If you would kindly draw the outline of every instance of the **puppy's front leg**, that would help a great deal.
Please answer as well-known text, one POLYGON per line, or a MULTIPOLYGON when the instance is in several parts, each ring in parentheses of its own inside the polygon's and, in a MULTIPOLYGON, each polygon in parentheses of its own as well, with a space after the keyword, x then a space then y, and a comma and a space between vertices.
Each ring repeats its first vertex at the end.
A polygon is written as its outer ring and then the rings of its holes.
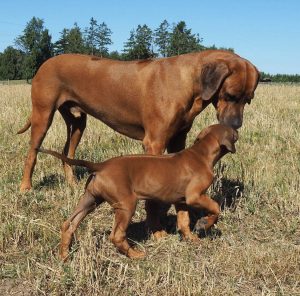
POLYGON ((188 186, 186 192, 186 204, 199 209, 204 209, 209 214, 203 218, 202 228, 206 230, 208 229, 217 222, 220 212, 220 207, 218 203, 205 194, 205 192, 211 183, 212 182, 200 182, 195 179, 188 186))
POLYGON ((198 236, 192 233, 190 229, 190 218, 187 206, 186 204, 181 204, 177 203, 179 204, 175 204, 175 206, 177 214, 177 228, 181 235, 184 240, 188 240, 196 242, 200 240, 198 236))

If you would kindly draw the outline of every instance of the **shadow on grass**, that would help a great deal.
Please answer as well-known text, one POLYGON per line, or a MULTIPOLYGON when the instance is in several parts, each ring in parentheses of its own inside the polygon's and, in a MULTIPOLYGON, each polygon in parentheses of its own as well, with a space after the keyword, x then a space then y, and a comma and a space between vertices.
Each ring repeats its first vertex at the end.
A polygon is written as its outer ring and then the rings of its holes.
POLYGON ((74 174, 77 180, 79 181, 84 178, 87 178, 89 174, 88 170, 87 169, 83 167, 75 166, 73 170, 74 170, 74 174))
POLYGON ((61 183, 65 182, 65 178, 62 175, 53 174, 43 177, 41 181, 34 186, 34 189, 39 189, 43 187, 50 188, 56 187, 57 186, 61 183))
MULTIPOLYGON (((59 184, 64 183, 67 185, 65 177, 63 175, 55 174, 50 174, 52 175, 44 176, 41 181, 34 186, 34 189, 39 189, 43 187, 49 188, 53 188, 58 186, 59 184)), ((74 172, 74 174, 77 180, 80 181, 80 180, 88 177, 89 173, 87 169, 82 167, 75 167, 74 172)))
MULTIPOLYGON (((244 186, 242 182, 228 179, 223 177, 216 180, 216 181, 213 185, 212 192, 212 196, 220 205, 222 210, 227 208, 233 211, 235 210, 239 200, 242 196, 244 186)), ((213 227, 206 231, 203 229, 197 229, 197 223, 199 220, 207 215, 205 211, 201 210, 197 210, 190 207, 188 208, 191 220, 190 227, 201 238, 207 237, 213 240, 221 236, 222 234, 221 230, 213 227)), ((129 241, 142 242, 150 238, 150 234, 147 228, 145 220, 144 221, 136 222, 130 224, 127 231, 127 236, 129 239, 129 241)), ((165 217, 161 219, 162 225, 164 225, 168 234, 172 234, 174 235, 178 233, 176 225, 177 221, 177 215, 170 214, 165 217)), ((104 234, 105 235, 109 236, 110 231, 106 231, 105 233, 101 233, 99 237, 101 238, 104 234)))
POLYGON ((223 177, 223 178, 217 180, 216 183, 213 188, 212 194, 212 198, 218 202, 221 207, 221 210, 228 209, 232 211, 235 211, 236 207, 237 207, 240 200, 243 195, 244 189, 244 183, 238 180, 231 180, 223 177))

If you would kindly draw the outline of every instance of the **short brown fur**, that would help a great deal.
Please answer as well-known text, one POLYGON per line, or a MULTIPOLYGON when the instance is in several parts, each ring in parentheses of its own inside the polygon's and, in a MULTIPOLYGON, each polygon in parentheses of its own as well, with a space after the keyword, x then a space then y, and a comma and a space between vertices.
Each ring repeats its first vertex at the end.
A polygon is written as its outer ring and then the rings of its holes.
POLYGON ((220 211, 219 205, 205 194, 206 191, 213 181, 213 167, 218 160, 228 152, 235 152, 234 144, 238 138, 237 132, 230 127, 218 124, 208 127, 200 133, 192 147, 171 155, 158 156, 134 155, 114 158, 98 164, 86 161, 70 159, 65 156, 53 151, 40 149, 40 151, 51 154, 72 165, 84 166, 93 171, 87 182, 85 192, 73 214, 63 223, 62 227, 60 253, 62 259, 66 260, 72 236, 81 221, 101 203, 106 200, 115 210, 115 220, 110 239, 119 251, 131 258, 139 258, 146 254, 131 247, 126 238, 126 230, 136 209, 137 201, 141 199, 154 200, 168 204, 174 203, 178 212, 178 228, 184 239, 197 240, 199 238, 190 232, 190 222, 186 205, 207 211, 207 215, 203 220, 203 228, 208 229, 217 221, 220 211))
MULTIPOLYGON (((38 150, 52 122, 53 116, 57 109, 61 113, 67 126, 67 139, 63 153, 70 158, 74 158, 75 152, 86 126, 86 115, 89 114, 102 121, 115 130, 129 137, 143 141, 146 154, 161 155, 167 147, 168 153, 177 152, 185 148, 186 136, 191 127, 195 117, 211 103, 216 107, 218 121, 238 129, 242 124, 244 105, 252 99, 258 82, 259 74, 256 68, 248 61, 229 51, 210 50, 167 58, 127 62, 110 60, 104 58, 95 60, 92 56, 70 54, 57 56, 48 60, 41 66, 32 82, 32 113, 27 123, 18 133, 25 132, 31 125, 31 136, 30 147, 25 164, 23 178, 21 184, 21 191, 29 190, 32 186, 31 181, 38 150)), ((146 206, 148 226, 155 232, 157 237, 166 233, 160 233, 154 229, 163 229, 153 214, 158 211, 161 205, 154 202, 147 201, 146 206)), ((69 183, 74 183, 73 170, 65 161, 64 166, 66 178, 69 183)))

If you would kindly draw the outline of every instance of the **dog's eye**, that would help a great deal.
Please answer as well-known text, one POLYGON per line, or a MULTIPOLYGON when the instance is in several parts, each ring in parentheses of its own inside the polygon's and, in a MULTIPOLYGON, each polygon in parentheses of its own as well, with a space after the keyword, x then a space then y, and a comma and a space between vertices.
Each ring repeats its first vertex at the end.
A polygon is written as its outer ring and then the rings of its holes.
POLYGON ((225 96, 225 101, 234 102, 238 101, 237 100, 237 98, 233 95, 231 95, 227 93, 225 96))

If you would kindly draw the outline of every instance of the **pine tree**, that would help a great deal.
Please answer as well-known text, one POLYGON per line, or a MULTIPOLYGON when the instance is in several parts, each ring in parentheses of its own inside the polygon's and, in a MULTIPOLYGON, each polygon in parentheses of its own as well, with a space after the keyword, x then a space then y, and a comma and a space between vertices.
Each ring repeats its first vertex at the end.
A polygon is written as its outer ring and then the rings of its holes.
POLYGON ((170 39, 169 24, 166 19, 160 25, 155 31, 154 36, 154 42, 155 44, 158 48, 158 50, 161 55, 161 56, 166 57, 168 53, 168 50, 170 39))
POLYGON ((96 19, 92 18, 91 17, 90 22, 90 27, 86 28, 85 31, 85 37, 86 47, 88 51, 88 53, 93 55, 108 56, 109 52, 108 49, 108 45, 112 44, 111 36, 112 32, 104 22, 99 25, 98 24, 96 19))
POLYGON ((152 30, 146 25, 140 26, 142 25, 138 25, 137 29, 130 32, 130 36, 124 47, 124 51, 126 59, 130 60, 137 59, 146 59, 155 56, 155 53, 153 52, 152 43, 153 39, 152 34, 152 30))
POLYGON ((94 55, 96 47, 96 38, 97 30, 98 24, 97 26, 97 21, 92 17, 90 20, 90 26, 87 28, 86 28, 84 33, 85 37, 86 46, 89 54, 90 54, 94 55))
POLYGON ((42 63, 53 55, 53 45, 51 42, 51 36, 48 30, 44 28, 44 20, 34 17, 27 23, 22 35, 17 38, 15 42, 18 47, 25 53, 24 66, 24 72, 27 79, 32 78, 42 63))
POLYGON ((127 42, 124 45, 124 51, 123 49, 124 54, 124 58, 127 60, 131 60, 136 59, 135 50, 136 44, 135 31, 134 29, 130 31, 130 37, 129 37, 127 42))
POLYGON ((170 35, 170 42, 168 50, 168 56, 178 55, 195 51, 203 50, 205 48, 200 44, 202 41, 202 39, 200 39, 199 34, 192 34, 191 29, 187 29, 186 24, 184 21, 180 21, 178 24, 173 26, 173 29, 171 34, 170 35))
POLYGON ((108 56, 108 45, 111 45, 112 43, 111 37, 112 31, 107 27, 106 23, 102 22, 98 27, 96 36, 96 40, 97 48, 99 52, 101 57, 104 56, 108 56))
POLYGON ((77 23, 74 23, 74 26, 70 29, 66 29, 65 27, 61 33, 60 32, 61 35, 59 40, 54 45, 56 54, 71 53, 86 53, 87 51, 83 37, 82 31, 81 30, 77 23))

